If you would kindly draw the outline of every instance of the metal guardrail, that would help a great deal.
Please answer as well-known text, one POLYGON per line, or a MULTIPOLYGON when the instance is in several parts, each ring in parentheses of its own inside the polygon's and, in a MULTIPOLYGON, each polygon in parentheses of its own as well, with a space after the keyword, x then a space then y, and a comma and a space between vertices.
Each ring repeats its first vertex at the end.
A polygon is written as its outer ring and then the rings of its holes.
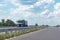
POLYGON ((7 32, 12 31, 21 30, 28 29, 35 28, 39 28, 37 27, 2 27, 1 29, 0 27, 0 32, 7 32))

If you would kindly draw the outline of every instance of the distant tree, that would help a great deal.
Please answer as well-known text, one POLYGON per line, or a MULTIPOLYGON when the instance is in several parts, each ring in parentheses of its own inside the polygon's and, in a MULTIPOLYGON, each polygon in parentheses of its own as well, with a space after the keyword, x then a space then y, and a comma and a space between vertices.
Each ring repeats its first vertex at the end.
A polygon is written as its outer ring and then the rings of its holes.
POLYGON ((2 23, 5 23, 5 21, 6 20, 2 19, 2 23))
POLYGON ((5 19, 2 19, 2 20, 1 24, 0 22, 1 26, 5 26, 5 19))
POLYGON ((49 27, 49 25, 43 25, 40 27, 49 27))
POLYGON ((56 27, 60 27, 60 25, 56 25, 56 27))
POLYGON ((2 23, 0 21, 0 26, 2 26, 2 23))
POLYGON ((8 19, 7 19, 6 23, 5 21, 6 26, 15 26, 16 25, 12 20, 8 19))
POLYGON ((44 25, 47 27, 49 27, 49 25, 44 25))
POLYGON ((35 25, 36 26, 38 26, 37 22, 35 25))
POLYGON ((46 25, 41 25, 44 26, 46 25))
POLYGON ((5 21, 5 19, 2 19, 2 22, 0 22, 0 27, 5 26, 16 26, 16 25, 12 20, 8 19, 5 21))

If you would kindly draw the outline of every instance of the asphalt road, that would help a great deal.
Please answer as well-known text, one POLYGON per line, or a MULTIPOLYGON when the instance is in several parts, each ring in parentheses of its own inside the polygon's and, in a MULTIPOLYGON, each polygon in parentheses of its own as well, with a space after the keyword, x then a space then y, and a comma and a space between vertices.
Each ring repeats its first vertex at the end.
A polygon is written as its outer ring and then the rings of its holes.
POLYGON ((19 36, 8 40, 60 40, 60 28, 47 28, 49 29, 45 29, 40 31, 41 30, 38 31, 26 34, 19 36))

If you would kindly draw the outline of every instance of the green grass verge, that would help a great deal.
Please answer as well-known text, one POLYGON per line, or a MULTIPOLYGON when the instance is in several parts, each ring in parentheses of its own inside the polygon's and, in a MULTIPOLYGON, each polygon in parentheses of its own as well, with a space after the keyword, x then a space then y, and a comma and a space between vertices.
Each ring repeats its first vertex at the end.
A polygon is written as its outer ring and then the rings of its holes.
POLYGON ((4 34, 0 34, 0 40, 4 40, 9 38, 17 36, 28 33, 39 30, 42 28, 33 28, 31 29, 30 29, 18 30, 14 32, 6 33, 4 34))

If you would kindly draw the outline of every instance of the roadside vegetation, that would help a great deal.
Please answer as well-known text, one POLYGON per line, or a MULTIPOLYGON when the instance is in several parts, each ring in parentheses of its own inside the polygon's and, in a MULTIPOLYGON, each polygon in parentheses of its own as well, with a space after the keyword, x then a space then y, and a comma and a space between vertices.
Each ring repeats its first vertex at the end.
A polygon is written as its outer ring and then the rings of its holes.
POLYGON ((5 27, 10 26, 16 26, 16 25, 12 20, 8 19, 7 20, 3 19, 2 20, 0 23, 0 27, 1 27, 5 26, 3 27, 7 26, 5 27))
POLYGON ((55 27, 60 27, 60 25, 56 25, 55 27))
MULTIPOLYGON (((33 28, 20 30, 13 31, 5 32, 0 33, 0 40, 3 40, 11 38, 17 36, 21 35, 35 31, 39 30, 50 27, 47 25, 43 25, 39 27, 38 28, 38 24, 35 24, 36 28, 33 28)), ((15 27, 16 25, 12 20, 8 19, 6 20, 2 19, 2 21, 0 23, 0 27, 9 27, 11 26, 15 27)))
POLYGON ((4 40, 10 38, 17 36, 28 33, 35 31, 42 29, 44 28, 33 28, 31 29, 27 29, 14 31, 13 32, 9 32, 1 33, 0 36, 0 40, 4 40))

